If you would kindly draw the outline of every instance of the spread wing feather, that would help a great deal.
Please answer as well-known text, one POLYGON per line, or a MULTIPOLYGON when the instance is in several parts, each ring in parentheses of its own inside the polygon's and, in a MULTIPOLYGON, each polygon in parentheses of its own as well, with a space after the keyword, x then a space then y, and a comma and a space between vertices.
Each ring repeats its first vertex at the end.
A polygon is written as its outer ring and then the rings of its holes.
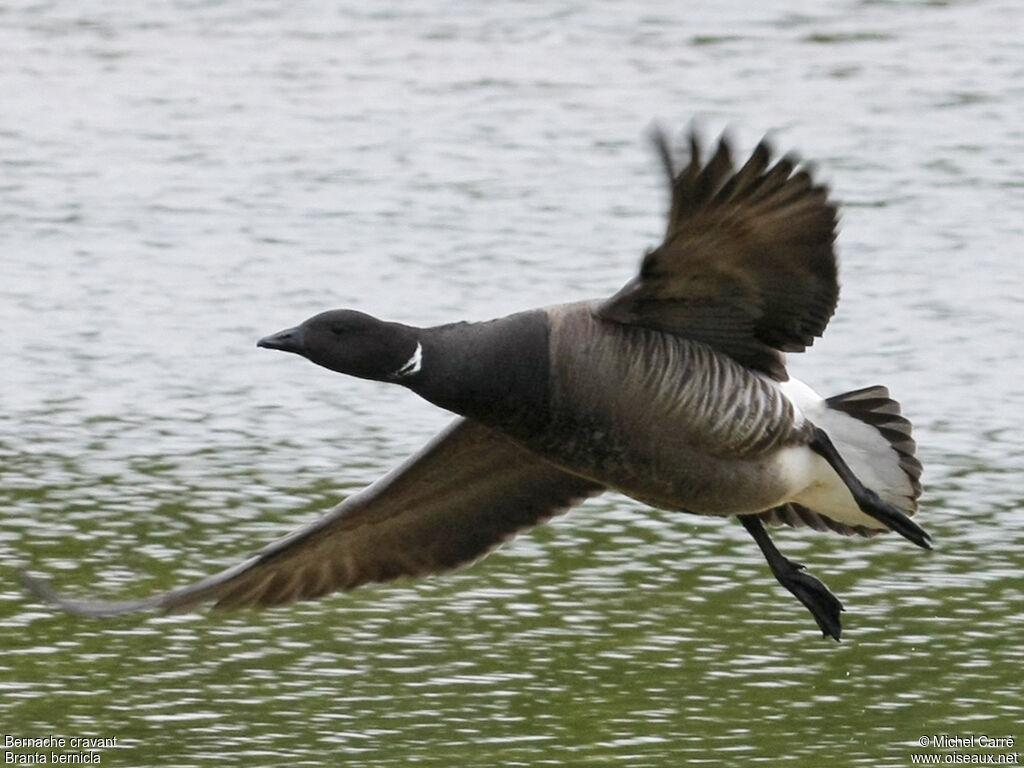
POLYGON ((823 332, 838 302, 837 266, 833 248, 838 213, 824 186, 815 184, 810 172, 788 156, 772 164, 769 146, 763 140, 740 169, 735 171, 728 142, 722 137, 710 158, 704 163, 697 134, 689 136, 690 158, 686 166, 676 174, 667 138, 658 130, 653 138, 670 178, 672 198, 664 242, 644 257, 638 276, 596 310, 599 316, 610 320, 652 328, 710 344, 745 365, 784 381, 787 377, 783 352, 803 351, 823 332))
POLYGON ((168 612, 186 611, 211 601, 218 609, 276 605, 311 598, 373 582, 443 572, 479 558, 521 530, 544 521, 604 489, 600 485, 556 468, 498 433, 469 420, 457 419, 417 454, 360 493, 352 495, 320 519, 267 546, 246 561, 193 585, 140 600, 112 602, 67 599, 53 592, 46 582, 23 574, 27 588, 70 613, 98 617, 153 610, 168 612))

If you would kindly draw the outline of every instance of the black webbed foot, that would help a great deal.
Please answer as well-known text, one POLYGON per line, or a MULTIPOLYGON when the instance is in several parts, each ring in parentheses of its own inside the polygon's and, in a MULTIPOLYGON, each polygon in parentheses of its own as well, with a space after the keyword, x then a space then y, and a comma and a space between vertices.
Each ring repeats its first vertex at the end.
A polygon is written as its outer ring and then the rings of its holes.
POLYGON ((862 486, 864 492, 862 496, 854 495, 861 511, 885 524, 889 529, 898 533, 920 547, 928 550, 932 549, 930 534, 905 514, 880 498, 874 491, 862 486))
POLYGON ((907 515, 892 505, 884 501, 872 490, 863 485, 843 459, 829 437, 822 429, 815 427, 813 440, 808 445, 825 459, 836 472, 850 491, 862 512, 882 523, 891 530, 898 533, 916 545, 925 549, 931 549, 931 536, 907 515))
POLYGON ((841 629, 840 612, 844 610, 842 603, 828 588, 823 582, 804 570, 804 566, 780 555, 782 562, 779 568, 772 567, 772 572, 780 583, 785 587, 810 611, 823 633, 823 637, 830 636, 836 640, 840 641, 841 629))
POLYGON ((818 579, 806 571, 803 565, 787 558, 780 553, 766 532, 760 519, 754 515, 745 515, 738 518, 754 539, 763 553, 774 576, 787 589, 809 610, 823 633, 823 637, 830 636, 839 642, 841 633, 841 625, 840 614, 844 609, 839 599, 818 579))

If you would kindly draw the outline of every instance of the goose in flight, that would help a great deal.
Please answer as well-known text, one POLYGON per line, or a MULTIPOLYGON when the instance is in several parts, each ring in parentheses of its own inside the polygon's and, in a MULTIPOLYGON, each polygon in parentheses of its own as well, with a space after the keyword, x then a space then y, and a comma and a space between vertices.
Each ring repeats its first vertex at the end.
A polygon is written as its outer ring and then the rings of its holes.
POLYGON ((36 595, 73 614, 98 617, 148 610, 183 611, 208 603, 223 609, 284 604, 391 579, 439 573, 474 561, 516 534, 610 488, 662 510, 738 518, 761 550, 774 577, 810 611, 824 635, 839 639, 841 603, 823 583, 776 549, 764 525, 808 526, 817 530, 864 537, 893 530, 920 547, 930 548, 930 536, 912 520, 921 488, 910 424, 883 386, 871 386, 824 398, 787 374, 785 353, 802 351, 822 334, 837 304, 839 289, 834 251, 837 211, 827 189, 791 156, 775 160, 764 140, 737 170, 725 136, 706 157, 695 132, 688 137, 689 160, 678 169, 667 137, 655 130, 654 141, 667 175, 671 201, 664 241, 644 256, 638 274, 612 297, 546 307, 487 321, 422 328, 382 321, 353 310, 330 310, 259 341, 258 346, 296 354, 338 373, 400 385, 457 416, 452 423, 408 460, 313 522, 268 545, 242 563, 186 587, 142 599, 121 601, 78 600, 58 595, 44 580, 24 574, 25 585, 36 595))

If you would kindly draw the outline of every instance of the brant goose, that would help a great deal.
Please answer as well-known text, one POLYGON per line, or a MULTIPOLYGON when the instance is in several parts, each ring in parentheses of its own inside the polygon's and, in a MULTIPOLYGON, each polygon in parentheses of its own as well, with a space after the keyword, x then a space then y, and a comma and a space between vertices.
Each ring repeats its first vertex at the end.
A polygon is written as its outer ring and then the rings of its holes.
POLYGON ((190 586, 140 600, 112 602, 70 600, 54 593, 46 582, 25 575, 26 585, 39 596, 75 615, 108 616, 150 609, 181 612, 211 601, 218 609, 283 604, 377 581, 442 572, 475 560, 514 535, 610 488, 660 509, 738 518, 762 551, 774 576, 808 608, 825 635, 839 640, 841 603, 823 583, 777 551, 763 523, 869 536, 892 529, 924 549, 931 539, 912 519, 921 489, 910 424, 883 386, 874 386, 824 398, 787 374, 784 353, 802 351, 821 335, 836 306, 839 290, 833 244, 838 213, 825 188, 790 156, 774 161, 764 140, 737 171, 724 136, 706 161, 695 133, 689 139, 689 162, 678 172, 666 136, 656 130, 653 138, 669 178, 671 203, 665 240, 643 258, 639 274, 611 298, 533 310, 490 321, 419 328, 380 320, 353 310, 328 311, 259 341, 257 346, 291 352, 339 373, 401 385, 459 417, 418 453, 314 522, 271 544, 244 562, 190 586))

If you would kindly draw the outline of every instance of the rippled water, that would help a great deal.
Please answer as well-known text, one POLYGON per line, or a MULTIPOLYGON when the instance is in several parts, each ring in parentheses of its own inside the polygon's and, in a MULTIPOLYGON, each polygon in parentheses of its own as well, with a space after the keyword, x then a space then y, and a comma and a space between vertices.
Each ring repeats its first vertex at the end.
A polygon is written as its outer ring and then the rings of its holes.
POLYGON ((825 338, 790 367, 826 394, 884 381, 915 421, 927 486, 922 516, 938 547, 927 555, 892 537, 861 542, 781 530, 778 545, 826 580, 847 606, 843 644, 821 641, 809 615, 775 583, 739 525, 657 512, 607 495, 451 577, 377 587, 272 612, 85 621, 58 615, 24 597, 6 566, 0 584, 0 722, 4 735, 118 738, 96 754, 111 765, 632 765, 727 764, 907 766, 922 734, 1012 736, 1024 741, 1021 434, 1024 370, 1020 360, 1024 57, 1019 40, 1024 8, 1013 2, 714 3, 540 3, 345 5, 220 2, 149 4, 92 1, 11 5, 0 11, 0 359, 0 561, 28 564, 76 594, 131 595, 174 586, 231 563, 380 475, 428 438, 448 418, 400 389, 348 379, 253 347, 254 339, 330 306, 349 306, 418 325, 481 317, 616 290, 659 236, 665 199, 643 132, 652 117, 681 128, 696 114, 712 133, 729 124, 745 147, 773 128, 778 145, 814 158, 845 204, 841 238, 844 298, 825 338))

